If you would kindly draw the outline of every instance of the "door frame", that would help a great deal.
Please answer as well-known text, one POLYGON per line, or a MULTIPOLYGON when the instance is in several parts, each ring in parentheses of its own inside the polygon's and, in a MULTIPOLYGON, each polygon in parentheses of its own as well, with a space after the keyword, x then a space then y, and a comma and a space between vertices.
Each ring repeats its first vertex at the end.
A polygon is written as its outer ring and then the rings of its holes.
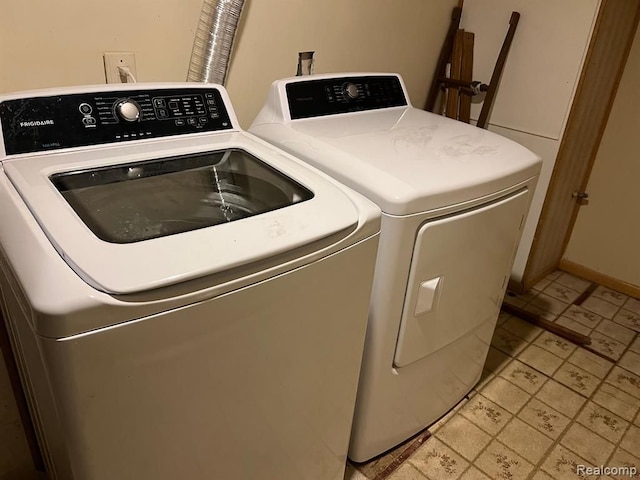
POLYGON ((571 195, 575 192, 585 192, 590 173, 610 114, 618 87, 640 19, 640 0, 602 0, 577 88, 560 146, 524 273, 521 282, 510 282, 510 289, 520 293, 530 289, 547 275, 557 269, 569 241, 579 210, 578 198, 571 195))

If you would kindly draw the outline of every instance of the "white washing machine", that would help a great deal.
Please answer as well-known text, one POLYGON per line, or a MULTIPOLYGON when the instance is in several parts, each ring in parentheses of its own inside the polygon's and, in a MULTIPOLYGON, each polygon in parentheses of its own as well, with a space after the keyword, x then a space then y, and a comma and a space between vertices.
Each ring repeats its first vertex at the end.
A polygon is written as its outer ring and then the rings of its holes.
POLYGON ((1 142, 0 203, 1 286, 3 311, 50 479, 70 480, 293 479, 342 480, 356 396, 380 224, 379 207, 289 155, 240 130, 226 92, 221 86, 200 84, 133 84, 31 92, 0 97, 1 142))
POLYGON ((312 164, 376 202, 383 209, 382 227, 366 343, 349 456, 354 461, 363 462, 409 438, 441 417, 471 390, 480 378, 541 163, 540 158, 518 144, 487 131, 412 107, 400 75, 359 73, 290 78, 275 82, 250 131, 312 164))

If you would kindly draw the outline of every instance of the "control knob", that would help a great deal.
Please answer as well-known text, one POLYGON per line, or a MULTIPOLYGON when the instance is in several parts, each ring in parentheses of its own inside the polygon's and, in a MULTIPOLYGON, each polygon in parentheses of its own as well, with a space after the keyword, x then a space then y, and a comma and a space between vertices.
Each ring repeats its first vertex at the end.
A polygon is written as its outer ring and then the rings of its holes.
POLYGON ((141 112, 138 104, 130 99, 124 99, 119 101, 115 105, 115 111, 118 117, 125 121, 130 122, 134 122, 139 120, 141 112))
POLYGON ((359 95, 358 87, 353 83, 346 83, 343 87, 343 93, 346 99, 349 100, 355 100, 359 95))

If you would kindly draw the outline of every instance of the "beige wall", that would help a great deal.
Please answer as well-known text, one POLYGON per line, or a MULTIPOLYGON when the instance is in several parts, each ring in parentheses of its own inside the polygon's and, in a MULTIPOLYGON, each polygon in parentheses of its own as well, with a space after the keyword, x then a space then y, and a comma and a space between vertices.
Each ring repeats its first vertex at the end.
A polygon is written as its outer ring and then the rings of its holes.
POLYGON ((640 42, 640 34, 636 33, 635 38, 586 190, 589 194, 590 204, 581 208, 568 246, 564 255, 565 259, 633 285, 640 286, 640 196, 640 157, 637 140, 640 135, 640 42))
POLYGON ((135 51, 138 73, 141 81, 176 81, 185 79, 195 30, 202 0, 111 0, 106 2, 95 0, 22 0, 18 1, 3 1, 0 10, 0 92, 68 85, 105 83, 102 55, 105 51, 135 51))
MULTIPOLYGON (((247 128, 261 106, 270 84, 275 79, 295 74, 298 51, 316 50, 316 73, 343 71, 397 71, 403 75, 413 102, 421 106, 425 99, 431 76, 449 20, 451 9, 458 0, 405 0, 398 2, 383 0, 326 0, 315 2, 296 0, 246 0, 227 83, 228 89, 242 125, 247 128)), ((186 77, 194 34, 200 14, 201 0, 111 0, 107 2, 94 0, 22 0, 2 2, 0 9, 0 92, 69 85, 104 83, 102 56, 104 51, 133 51, 136 55, 138 81, 183 81, 186 77)))

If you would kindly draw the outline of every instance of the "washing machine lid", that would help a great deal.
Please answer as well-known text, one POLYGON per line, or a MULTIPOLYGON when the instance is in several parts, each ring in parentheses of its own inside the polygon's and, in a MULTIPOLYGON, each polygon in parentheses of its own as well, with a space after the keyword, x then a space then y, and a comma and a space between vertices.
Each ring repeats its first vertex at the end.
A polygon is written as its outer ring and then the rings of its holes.
POLYGON ((421 212, 448 206, 489 195, 530 179, 540 173, 541 161, 538 156, 515 142, 483 129, 414 108, 408 103, 405 89, 400 77, 394 74, 348 74, 290 78, 274 82, 264 107, 249 130, 304 159, 373 200, 388 214, 403 215, 421 212), (353 86, 355 99, 348 98, 348 86, 353 86))
POLYGON ((186 140, 170 143, 173 147, 151 153, 148 145, 139 149, 119 147, 82 153, 65 153, 3 161, 5 172, 60 255, 78 275, 95 288, 111 294, 126 294, 145 291, 213 274, 243 269, 278 256, 280 262, 285 262, 324 247, 345 237, 358 226, 359 212, 350 199, 332 182, 243 133, 212 135, 209 149, 195 151, 186 140))

